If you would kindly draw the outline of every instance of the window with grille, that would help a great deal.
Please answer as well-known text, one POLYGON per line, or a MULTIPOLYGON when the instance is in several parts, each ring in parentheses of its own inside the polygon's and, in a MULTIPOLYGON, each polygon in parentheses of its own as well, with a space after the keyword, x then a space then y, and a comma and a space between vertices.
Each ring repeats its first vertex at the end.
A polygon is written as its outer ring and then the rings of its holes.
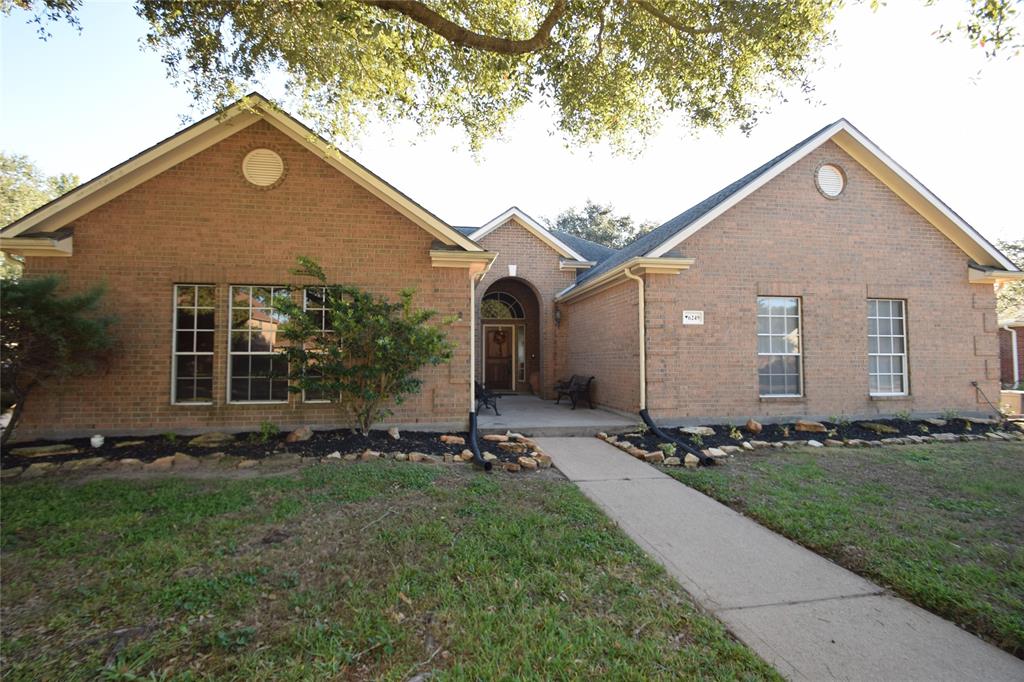
POLYGON ((904 301, 896 299, 868 299, 868 326, 869 386, 870 394, 874 396, 907 395, 907 353, 904 301))
POLYGON ((179 284, 174 287, 173 354, 172 381, 172 404, 211 404, 213 396, 213 368, 215 313, 215 287, 211 285, 179 284))
POLYGON ((289 288, 270 286, 231 286, 230 316, 231 322, 228 377, 230 402, 288 402, 288 373, 287 360, 279 354, 280 348, 276 330, 287 319, 274 309, 275 302, 290 295, 289 288))
POLYGON ((759 392, 762 397, 802 397, 800 299, 795 297, 759 297, 757 301, 758 307, 758 366, 759 392))

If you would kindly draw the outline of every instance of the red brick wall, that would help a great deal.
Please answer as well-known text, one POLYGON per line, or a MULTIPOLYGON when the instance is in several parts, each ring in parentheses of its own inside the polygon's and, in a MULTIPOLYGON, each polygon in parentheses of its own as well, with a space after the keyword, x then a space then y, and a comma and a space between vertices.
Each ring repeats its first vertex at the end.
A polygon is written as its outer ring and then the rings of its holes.
POLYGON ((563 326, 566 330, 565 375, 577 374, 596 377, 592 386, 592 396, 596 403, 621 411, 632 413, 639 411, 639 366, 638 285, 635 281, 627 281, 563 305, 563 326))
POLYGON ((697 258, 692 268, 677 276, 647 276, 649 406, 654 415, 665 420, 711 416, 856 415, 902 411, 935 412, 951 409, 972 413, 985 409, 970 382, 977 380, 991 400, 998 394, 998 353, 993 286, 968 284, 968 256, 833 143, 828 142, 682 243, 676 254, 697 258), (802 296, 805 394, 800 400, 758 399, 755 299, 760 295, 802 296), (868 395, 867 302, 868 297, 902 298, 907 301, 910 396, 900 399, 871 400, 868 395), (816 190, 813 179, 816 166, 826 161, 840 164, 848 175, 848 187, 837 200, 826 199, 816 190), (705 326, 681 326, 683 309, 705 310, 705 326))
MULTIPOLYGON (((541 396, 553 399, 553 385, 561 377, 560 368, 556 363, 558 340, 554 319, 554 296, 574 282, 574 272, 560 270, 560 255, 522 226, 514 219, 509 219, 478 241, 485 249, 499 253, 489 271, 477 286, 477 306, 490 285, 498 280, 509 276, 509 264, 517 265, 516 278, 529 284, 539 300, 539 369, 541 396)), ((478 376, 482 377, 482 348, 478 343, 478 376)))
MULTIPOLYGON (((1014 366, 1012 336, 1016 333, 1017 339, 1017 360, 1019 372, 1024 376, 1024 327, 1017 327, 1010 330, 999 329, 1000 368, 1000 379, 1002 384, 1006 386, 1014 386, 1014 366)), ((1024 381, 1023 376, 1020 381, 1024 381)))
POLYGON ((344 425, 334 406, 304 404, 294 394, 287 405, 226 404, 228 289, 230 284, 301 284, 288 273, 298 255, 316 257, 331 279, 392 296, 407 285, 418 288, 418 304, 463 317, 448 332, 459 347, 450 365, 425 370, 423 392, 397 407, 392 422, 403 424, 464 424, 468 410, 469 278, 465 269, 430 267, 431 236, 317 157, 261 121, 189 159, 75 221, 75 255, 71 258, 28 258, 27 274, 65 273, 69 288, 78 290, 103 281, 107 286, 106 306, 120 318, 115 330, 120 349, 106 374, 79 379, 32 395, 17 434, 18 439, 95 433, 116 434, 253 428, 265 419, 284 427, 297 424, 344 425), (172 293, 175 282, 217 284, 214 405, 202 407, 170 405, 172 293), (282 155, 287 169, 283 183, 270 190, 255 189, 242 178, 239 164, 249 149, 266 146, 282 155))

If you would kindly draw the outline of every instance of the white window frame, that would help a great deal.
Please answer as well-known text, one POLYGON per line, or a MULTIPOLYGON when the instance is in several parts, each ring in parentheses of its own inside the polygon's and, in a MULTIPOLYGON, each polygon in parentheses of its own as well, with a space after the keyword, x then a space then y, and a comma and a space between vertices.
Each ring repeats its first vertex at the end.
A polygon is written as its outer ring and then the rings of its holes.
POLYGON ((903 397, 909 395, 909 382, 906 303, 905 299, 887 298, 868 298, 868 359, 869 395, 873 397, 903 397), (871 391, 871 378, 873 377, 886 376, 891 378, 900 377, 903 391, 871 391), (902 370, 898 373, 893 371, 885 372, 871 372, 871 358, 900 358, 902 370), (902 343, 902 352, 881 352, 880 348, 883 339, 888 339, 892 345, 898 338, 902 343), (888 302, 890 306, 890 315, 882 317, 877 314, 877 305, 881 302, 888 302), (890 334, 880 334, 878 327, 883 320, 888 320, 890 324, 890 334), (898 319, 901 323, 902 330, 899 334, 893 333, 891 323, 898 319), (898 304, 900 314, 897 318, 891 314, 893 304, 898 304), (871 339, 876 340, 878 350, 871 352, 871 339), (874 334, 870 331, 872 319, 876 322, 876 330, 874 334), (871 304, 875 302, 876 314, 872 315, 871 304))
POLYGON ((178 356, 210 356, 212 363, 215 350, 212 346, 210 351, 196 351, 195 334, 193 338, 193 351, 178 351, 178 335, 179 289, 192 288, 196 305, 191 308, 198 311, 198 287, 207 287, 213 290, 214 296, 214 304, 212 308, 214 316, 213 329, 198 329, 198 316, 196 326, 189 330, 194 334, 198 331, 208 331, 216 335, 216 318, 217 314, 216 295, 216 285, 208 284, 175 284, 172 289, 172 335, 171 380, 171 404, 177 406, 208 406, 213 405, 213 394, 212 383, 215 371, 215 365, 211 374, 211 400, 193 401, 179 401, 177 396, 178 370, 178 356))
MULTIPOLYGON (((760 398, 767 399, 791 399, 804 397, 803 343, 802 316, 802 299, 798 296, 770 296, 766 295, 757 297, 757 315, 758 319, 764 317, 770 320, 779 316, 767 315, 760 315, 760 301, 766 299, 790 299, 796 302, 797 342, 797 351, 780 353, 770 352, 765 353, 758 350, 757 357, 775 357, 780 356, 797 358, 798 388, 799 392, 794 394, 771 393, 767 394, 762 393, 760 387, 760 372, 758 372, 758 393, 760 398)), ((769 321, 769 331, 766 335, 758 331, 757 335, 758 339, 762 337, 774 337, 780 335, 771 333, 769 321)), ((783 319, 792 316, 782 315, 783 319)))
MULTIPOLYGON (((281 290, 288 291, 290 297, 291 287, 279 285, 252 284, 248 285, 229 285, 227 350, 228 350, 226 398, 228 404, 241 405, 280 405, 289 403, 290 391, 283 400, 238 400, 232 399, 232 365, 234 356, 278 356, 278 352, 274 351, 254 353, 250 351, 233 351, 232 346, 232 337, 234 330, 235 293, 237 289, 249 289, 251 294, 251 290, 257 288, 266 288, 271 290, 271 301, 273 301, 277 291, 281 290)), ((252 309, 251 303, 249 309, 252 309)))
MULTIPOLYGON (((326 292, 329 287, 325 286, 312 286, 308 287, 304 287, 302 291, 304 313, 313 310, 326 312, 328 310, 326 306, 326 292), (323 303, 322 307, 310 308, 307 292, 317 289, 323 292, 323 303)), ((306 404, 328 404, 332 401, 325 399, 308 399, 306 395, 306 389, 302 390, 302 401, 306 404)), ((332 333, 333 329, 328 329, 322 317, 321 320, 320 330, 327 333, 332 333)))

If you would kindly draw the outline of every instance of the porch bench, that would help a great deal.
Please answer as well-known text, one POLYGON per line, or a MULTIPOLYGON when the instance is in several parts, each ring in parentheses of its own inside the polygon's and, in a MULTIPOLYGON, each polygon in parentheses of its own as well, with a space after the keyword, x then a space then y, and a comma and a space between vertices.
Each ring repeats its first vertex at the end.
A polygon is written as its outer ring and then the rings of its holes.
POLYGON ((590 409, 594 409, 590 392, 590 388, 594 378, 593 376, 587 377, 580 375, 574 375, 567 381, 560 381, 555 384, 556 395, 556 404, 560 404, 561 397, 568 397, 574 411, 580 399, 586 399, 590 409))
POLYGON ((496 400, 502 396, 487 390, 483 385, 476 381, 475 384, 475 393, 477 413, 478 413, 482 404, 485 408, 489 407, 494 410, 495 416, 500 416, 497 407, 496 400))

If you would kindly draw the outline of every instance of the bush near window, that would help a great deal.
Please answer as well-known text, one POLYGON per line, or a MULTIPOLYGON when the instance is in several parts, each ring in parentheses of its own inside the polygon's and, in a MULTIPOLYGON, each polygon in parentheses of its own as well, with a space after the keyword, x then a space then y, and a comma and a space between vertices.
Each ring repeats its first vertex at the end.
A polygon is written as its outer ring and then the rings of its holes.
POLYGON ((14 431, 29 395, 37 386, 57 382, 72 376, 88 374, 97 370, 112 349, 113 341, 110 330, 115 318, 98 313, 104 290, 100 285, 80 294, 62 295, 58 292, 61 280, 53 276, 5 281, 0 288, 0 352, 0 383, 3 387, 3 409, 14 403, 11 422, 0 437, 0 444, 6 444, 14 431))
POLYGON ((311 258, 299 257, 299 267, 291 271, 296 275, 315 279, 323 289, 323 307, 312 314, 292 298, 283 297, 275 302, 275 309, 287 320, 278 329, 278 336, 284 339, 283 356, 287 358, 292 392, 308 391, 337 404, 363 434, 368 434, 373 424, 393 413, 389 407, 420 391, 423 381, 415 374, 425 366, 444 364, 451 359, 454 348, 442 327, 453 321, 445 318, 439 327, 430 323, 439 314, 433 310, 413 308, 413 290, 403 290, 397 302, 373 295, 353 286, 328 284, 323 270, 311 258))

